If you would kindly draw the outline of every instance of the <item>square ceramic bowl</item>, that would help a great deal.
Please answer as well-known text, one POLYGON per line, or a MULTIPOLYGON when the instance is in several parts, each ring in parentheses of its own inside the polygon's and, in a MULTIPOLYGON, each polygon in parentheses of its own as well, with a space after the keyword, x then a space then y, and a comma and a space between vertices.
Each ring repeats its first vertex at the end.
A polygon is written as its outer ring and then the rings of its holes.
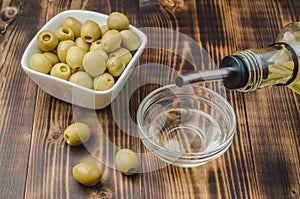
POLYGON ((64 19, 69 16, 75 17, 77 19, 82 22, 88 20, 92 20, 99 24, 100 26, 106 24, 107 15, 91 11, 79 10, 67 10, 69 11, 64 11, 55 16, 44 25, 34 37, 26 48, 21 61, 22 68, 29 77, 40 87, 47 93, 52 96, 61 100, 72 104, 90 109, 101 109, 107 107, 117 95, 131 73, 137 61, 141 55, 146 45, 147 41, 146 35, 137 28, 131 25, 128 27, 140 37, 142 42, 140 46, 125 69, 112 88, 105 91, 97 91, 80 86, 65 80, 60 79, 55 77, 32 70, 29 66, 29 59, 34 53, 38 53, 42 51, 37 46, 37 37, 40 32, 46 30, 50 30, 54 32, 60 27, 64 19))

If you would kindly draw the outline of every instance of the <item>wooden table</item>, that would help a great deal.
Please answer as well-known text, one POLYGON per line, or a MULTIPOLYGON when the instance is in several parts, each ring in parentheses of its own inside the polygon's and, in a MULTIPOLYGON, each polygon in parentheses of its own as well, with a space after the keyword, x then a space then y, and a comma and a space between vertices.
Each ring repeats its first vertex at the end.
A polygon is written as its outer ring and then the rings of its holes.
MULTIPOLYGON (((135 0, 88 1, 20 0, 3 0, 0 5, 2 10, 11 5, 19 9, 16 19, 9 24, 5 33, 0 36, 0 199, 69 198, 75 199, 82 198, 198 198, 300 198, 300 96, 285 87, 270 87, 247 93, 225 90, 221 83, 213 83, 212 88, 224 95, 233 107, 237 117, 237 128, 233 143, 227 152, 219 158, 207 164, 194 168, 182 168, 174 166, 168 166, 149 172, 141 173, 127 177, 108 165, 112 162, 114 157, 110 155, 116 152, 107 153, 108 149, 104 142, 109 142, 120 148, 131 148, 140 153, 147 151, 139 139, 124 132, 132 127, 128 120, 122 118, 125 114, 121 111, 124 104, 109 106, 103 110, 91 111, 80 108, 51 97, 35 84, 22 70, 20 62, 24 50, 37 31, 52 17, 64 10, 75 9, 92 10, 107 14, 113 11, 121 11, 129 17, 131 24, 140 27, 150 27, 165 28, 185 34, 196 41, 208 54, 215 63, 219 63, 224 56, 246 48, 261 48, 273 42, 281 28, 287 23, 299 20, 300 1, 296 0, 285 1, 263 0, 187 0, 182 4, 172 5, 171 1, 161 0, 161 4, 147 2, 141 5, 135 0), (79 117, 88 119, 89 114, 96 114, 97 126, 106 136, 106 141, 100 140, 95 151, 103 161, 99 162, 86 147, 68 147, 63 140, 63 130, 79 117), (81 161, 95 161, 103 172, 102 182, 91 188, 84 187, 75 182, 71 175, 72 166, 81 161), (115 121, 116 117, 122 122, 122 130, 115 121), (121 114, 116 116, 112 113, 119 110, 121 114)), ((188 45, 183 44, 173 36, 166 34, 162 43, 162 49, 145 49, 136 67, 149 63, 159 63, 180 71, 192 70, 195 66, 176 54, 176 50, 183 49, 183 53, 193 60, 199 56, 199 52, 190 52, 188 45), (167 52, 170 47, 175 48, 175 53, 167 52)), ((138 106, 142 99, 151 91, 159 87, 156 83, 138 87, 129 100, 130 114, 135 121, 138 106)), ((158 69, 157 74, 164 78, 175 78, 168 74, 164 74, 158 69)), ((134 80, 124 86, 125 92, 135 85, 134 80)), ((146 77, 147 71, 141 70, 141 77, 146 77)), ((156 164, 150 160, 142 164, 156 164)), ((202 65, 202 70, 212 66, 202 65)))

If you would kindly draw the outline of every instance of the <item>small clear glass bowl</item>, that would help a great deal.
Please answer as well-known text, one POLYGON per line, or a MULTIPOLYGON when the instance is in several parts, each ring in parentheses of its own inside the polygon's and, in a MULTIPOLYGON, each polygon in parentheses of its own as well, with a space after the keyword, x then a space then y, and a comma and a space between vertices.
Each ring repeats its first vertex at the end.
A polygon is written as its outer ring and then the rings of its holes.
POLYGON ((170 85, 160 88, 149 94, 140 104, 137 114, 137 122, 139 130, 139 136, 145 146, 158 157, 166 163, 183 167, 195 167, 206 163, 217 158, 226 152, 232 142, 236 128, 236 119, 235 114, 230 104, 219 94, 207 88, 195 85, 189 85, 179 88, 174 85, 170 85))

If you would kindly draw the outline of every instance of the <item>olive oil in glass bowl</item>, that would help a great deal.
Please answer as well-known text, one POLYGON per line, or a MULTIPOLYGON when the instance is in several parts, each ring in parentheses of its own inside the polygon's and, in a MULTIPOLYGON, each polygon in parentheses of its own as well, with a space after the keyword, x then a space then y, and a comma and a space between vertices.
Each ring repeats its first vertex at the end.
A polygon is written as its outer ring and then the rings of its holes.
POLYGON ((174 85, 168 85, 152 92, 143 100, 139 107, 137 120, 140 138, 146 147, 158 157, 162 160, 170 164, 183 167, 192 167, 201 165, 217 158, 227 151, 232 142, 236 127, 236 120, 234 112, 229 103, 220 95, 210 89, 194 85, 189 85, 179 88, 174 85))

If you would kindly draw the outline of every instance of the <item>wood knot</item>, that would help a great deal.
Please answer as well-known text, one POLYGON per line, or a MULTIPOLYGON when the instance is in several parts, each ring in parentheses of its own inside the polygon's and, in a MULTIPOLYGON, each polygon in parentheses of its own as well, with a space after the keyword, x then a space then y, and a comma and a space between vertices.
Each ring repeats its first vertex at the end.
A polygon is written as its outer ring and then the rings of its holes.
POLYGON ((107 187, 102 187, 97 191, 96 196, 96 198, 103 199, 112 199, 113 197, 113 195, 111 189, 107 187))
POLYGON ((1 15, 0 22, 0 33, 3 34, 6 32, 8 25, 10 25, 15 19, 18 14, 19 11, 18 8, 14 7, 6 7, 5 9, 1 10, 0 15, 1 15))
POLYGON ((61 137, 62 134, 61 131, 54 131, 50 133, 48 137, 48 140, 52 142, 56 141, 57 140, 61 137))
POLYGON ((172 11, 173 12, 175 12, 177 8, 182 8, 184 5, 184 0, 160 0, 161 4, 165 7, 166 7, 172 11))
POLYGON ((295 196, 297 195, 297 191, 293 189, 292 188, 291 193, 294 197, 295 196))

